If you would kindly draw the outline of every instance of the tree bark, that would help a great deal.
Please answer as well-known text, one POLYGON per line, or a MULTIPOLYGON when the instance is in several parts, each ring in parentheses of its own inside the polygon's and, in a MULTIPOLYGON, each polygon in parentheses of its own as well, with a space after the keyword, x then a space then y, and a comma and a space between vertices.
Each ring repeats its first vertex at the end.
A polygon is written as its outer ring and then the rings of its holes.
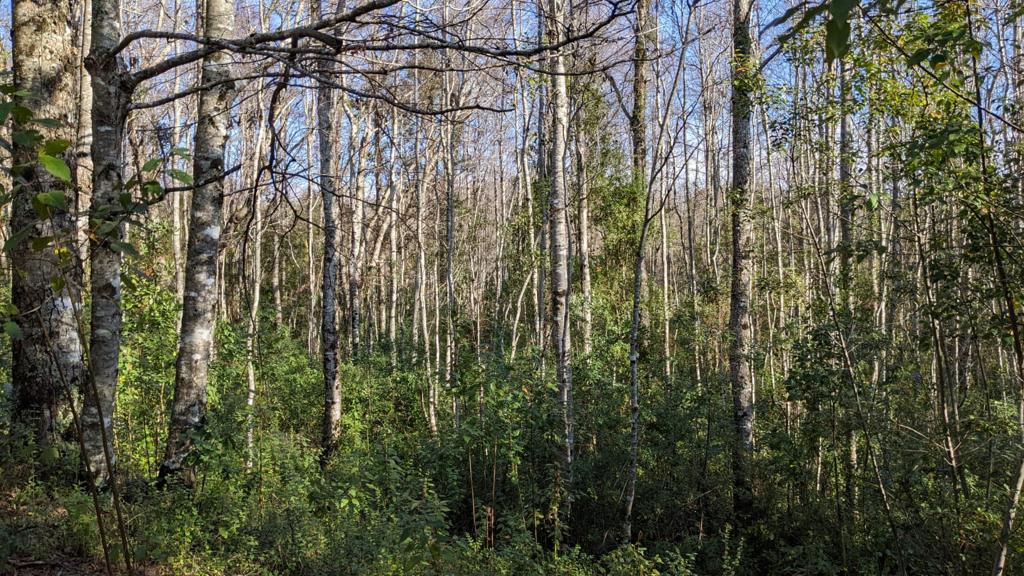
POLYGON ((81 419, 88 464, 98 483, 108 481, 106 459, 113 467, 113 420, 118 379, 118 367, 122 320, 121 297, 121 253, 118 243, 123 240, 123 219, 119 197, 123 191, 122 167, 123 163, 122 143, 130 95, 122 87, 121 80, 124 66, 120 59, 110 55, 121 40, 120 2, 116 0, 92 0, 92 44, 89 59, 92 76, 94 137, 91 145, 93 165, 90 217, 97 226, 91 244, 91 300, 90 376, 92 381, 85 391, 81 419))
MULTIPOLYGON (((259 125, 252 158, 252 192, 250 196, 251 253, 251 265, 249 307, 247 314, 249 325, 246 336, 247 377, 246 416, 246 470, 251 469, 255 454, 255 402, 257 390, 258 337, 260 329, 259 313, 263 272, 262 251, 264 224, 260 198, 261 175, 266 150, 267 130, 274 130, 273 126, 267 126, 262 117, 262 86, 256 92, 256 105, 255 116, 259 125)), ((242 265, 243 274, 247 264, 243 260, 242 265)), ((242 234, 249 235, 249 230, 244 230, 242 234)), ((271 122, 275 113, 270 112, 271 122)))
POLYGON ((351 253, 348 269, 348 290, 350 357, 353 361, 361 355, 363 345, 361 341, 363 325, 362 302, 363 267, 365 256, 365 191, 363 175, 369 127, 363 124, 366 120, 357 118, 348 101, 343 96, 341 102, 350 126, 350 152, 352 159, 350 172, 351 196, 349 201, 350 209, 350 245, 351 253))
MULTIPOLYGON (((49 445, 65 388, 77 388, 83 376, 83 353, 75 310, 80 304, 80 289, 75 272, 78 265, 62 263, 58 247, 71 245, 75 240, 75 222, 69 210, 56 210, 46 219, 39 218, 33 208, 33 200, 40 193, 67 190, 67 185, 38 164, 36 148, 14 140, 13 161, 16 166, 23 166, 14 177, 16 187, 11 210, 11 232, 26 235, 11 251, 12 277, 12 302, 20 314, 15 320, 21 329, 21 337, 12 340, 12 376, 14 399, 14 421, 31 429, 39 447, 49 445), (55 239, 40 250, 33 250, 32 242, 45 236, 55 239)), ((15 125, 14 130, 36 129, 44 140, 62 139, 72 143, 76 139, 75 121, 79 61, 72 32, 75 17, 68 3, 49 0, 13 0, 12 5, 12 57, 15 85, 29 93, 18 102, 32 111, 35 117, 56 120, 59 124, 53 127, 41 125, 15 125)), ((61 156, 70 167, 73 150, 61 156)))
MULTIPOLYGON (((174 193, 171 204, 172 214, 172 249, 174 266, 176 302, 183 302, 185 287, 185 272, 186 232, 184 222, 184 216, 187 192, 174 193)), ((180 135, 182 120, 182 100, 178 99, 173 105, 172 146, 179 146, 180 135)), ((180 74, 175 79, 174 88, 176 93, 179 89, 180 74)), ((181 161, 176 155, 170 160, 176 165, 181 161)))
MULTIPOLYGON (((306 259, 307 279, 310 295, 307 311, 307 344, 310 356, 320 356, 320 336, 317 321, 317 297, 315 289, 317 278, 317 258, 314 247, 315 243, 315 207, 317 195, 320 191, 318 186, 314 188, 312 181, 307 188, 306 223, 306 259)), ((319 127, 307 132, 305 139, 307 165, 312 166, 313 158, 313 133, 319 134, 319 127)), ((315 113, 316 103, 313 99, 307 99, 305 107, 305 117, 312 118, 315 113)), ((315 121, 319 122, 319 116, 315 121)))
POLYGON ((274 304, 275 323, 278 328, 282 328, 284 324, 283 294, 282 293, 284 278, 281 263, 281 245, 282 235, 277 225, 272 224, 272 268, 271 281, 274 304))
POLYGON ((388 204, 389 281, 388 286, 387 323, 387 333, 390 359, 393 367, 398 367, 398 345, 397 322, 400 260, 399 259, 398 211, 400 207, 400 183, 398 179, 398 171, 400 160, 398 156, 399 148, 395 139, 399 133, 398 111, 391 111, 391 135, 390 166, 388 178, 389 191, 388 204))
POLYGON ((751 259, 753 232, 750 199, 751 124, 753 83, 757 73, 750 24, 753 0, 733 0, 733 44, 731 118, 732 142, 732 188, 731 192, 732 260, 730 309, 729 327, 732 339, 729 350, 729 370, 733 401, 735 434, 732 455, 734 514, 741 527, 749 521, 753 512, 752 462, 754 446, 754 423, 755 411, 750 361, 751 343, 750 295, 751 289, 751 259))
POLYGON ((587 148, 585 143, 581 141, 584 136, 578 133, 577 138, 577 165, 576 169, 579 198, 578 205, 579 221, 579 244, 578 251, 580 260, 581 278, 581 291, 583 311, 583 352, 586 357, 592 353, 593 311, 590 249, 590 221, 589 190, 586 167, 587 155, 587 148))
POLYGON ((92 193, 93 157, 91 151, 93 122, 92 118, 93 98, 92 80, 85 60, 91 48, 92 0, 82 0, 80 4, 82 13, 81 28, 79 32, 79 46, 81 60, 78 90, 78 111, 73 172, 73 180, 75 188, 76 246, 82 266, 83 286, 89 281, 87 265, 89 258, 89 212, 92 193))
MULTIPOLYGON (((320 466, 326 467, 336 447, 341 415, 340 388, 338 378, 337 290, 338 270, 335 212, 334 206, 336 153, 334 127, 334 95, 326 83, 320 83, 317 88, 316 97, 317 132, 320 162, 318 183, 322 201, 324 240, 322 283, 321 345, 324 380, 324 412, 322 421, 320 466)), ((320 0, 312 0, 318 17, 323 18, 323 8, 320 0)), ((329 66, 325 64, 325 72, 330 72, 329 66)))
POLYGON ((645 205, 642 227, 637 243, 634 261, 631 319, 629 342, 630 382, 630 460, 625 495, 625 510, 623 528, 623 538, 626 543, 632 541, 632 520, 639 460, 639 338, 645 254, 645 244, 650 222, 650 188, 647 181, 646 97, 647 91, 647 23, 649 8, 646 0, 638 0, 636 7, 636 16, 634 32, 634 52, 633 105, 629 120, 632 145, 632 184, 636 191, 644 191, 645 205))
MULTIPOLYGON (((566 490, 570 492, 573 482, 574 426, 571 357, 571 336, 569 322, 569 242, 566 206, 567 198, 565 167, 567 143, 568 105, 564 57, 560 52, 551 56, 551 104, 552 116, 550 142, 550 182, 549 217, 551 252, 551 340, 555 355, 559 402, 563 427, 562 481, 566 490)), ((552 28, 551 34, 557 42, 564 36, 565 9, 561 0, 548 0, 549 16, 552 28)))
MULTIPOLYGON (((214 86, 200 93, 194 151, 193 180, 197 185, 192 197, 187 254, 185 289, 174 393, 165 456, 160 472, 161 481, 184 470, 186 485, 194 482, 194 473, 185 460, 196 449, 192 433, 202 428, 205 418, 209 363, 214 341, 214 329, 217 300, 217 269, 224 191, 225 152, 231 120, 231 108, 236 92, 230 69, 232 59, 229 53, 220 50, 203 59, 200 84, 214 86)), ((226 0, 206 0, 205 35, 214 38, 228 38, 232 36, 234 23, 233 3, 226 0)))

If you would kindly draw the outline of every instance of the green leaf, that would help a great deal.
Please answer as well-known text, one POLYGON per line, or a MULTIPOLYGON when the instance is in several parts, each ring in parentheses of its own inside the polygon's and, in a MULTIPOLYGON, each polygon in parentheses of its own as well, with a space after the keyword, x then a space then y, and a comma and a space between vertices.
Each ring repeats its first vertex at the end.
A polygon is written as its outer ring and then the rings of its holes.
POLYGON ((11 235, 11 237, 4 243, 3 250, 9 252, 15 248, 29 236, 32 231, 32 227, 27 227, 11 235))
POLYGON ((47 171, 55 177, 67 183, 71 183, 71 174, 68 165, 61 159, 50 155, 44 152, 40 152, 38 156, 40 162, 47 171))
POLYGON ((106 220, 101 223, 96 227, 95 232, 96 235, 101 238, 105 238, 117 229, 117 223, 113 221, 106 220))
POLYGON ((34 203, 38 203, 38 205, 47 207, 56 210, 65 210, 67 207, 67 201, 63 191, 50 191, 42 193, 36 195, 34 199, 34 203))
POLYGON ((6 321, 3 325, 4 332, 13 340, 17 340, 23 338, 23 333, 20 327, 15 322, 11 321, 6 321))
POLYGON ((12 102, 8 101, 0 103, 0 123, 6 122, 7 117, 11 112, 16 105, 12 102))
POLYGON ((840 20, 833 18, 826 23, 826 59, 830 62, 840 59, 848 53, 849 49, 850 26, 848 20, 840 20))
POLYGON ((181 170, 176 169, 172 169, 168 171, 170 177, 186 185, 192 185, 193 179, 191 175, 181 170))
POLYGON ((857 4, 857 0, 832 0, 829 6, 829 12, 832 19, 837 20, 848 26, 849 20, 849 15, 852 10, 857 4))
POLYGON ((829 6, 826 2, 812 7, 807 10, 796 24, 786 32, 780 35, 778 39, 780 44, 785 44, 804 29, 819 15, 826 11, 829 6))
POLYGON ((916 66, 929 57, 930 52, 930 48, 920 48, 913 53, 908 59, 909 64, 912 66, 916 66))
POLYGON ((135 258, 139 258, 141 256, 132 244, 118 241, 112 241, 110 244, 110 248, 115 251, 124 254, 126 254, 135 258))
POLYGON ((70 141, 63 139, 48 140, 44 145, 43 150, 47 155, 54 156, 58 156, 67 150, 71 145, 70 141))
POLYGON ((15 144, 28 148, 34 147, 41 140, 41 136, 36 130, 17 130, 12 132, 11 138, 15 144))
POLYGON ((10 96, 15 97, 13 96, 23 97, 29 95, 28 91, 23 89, 19 89, 15 86, 11 84, 5 84, 0 87, 0 93, 10 96))
POLYGON ((869 211, 873 212, 877 210, 880 205, 880 197, 876 194, 871 194, 866 197, 866 204, 869 211))
POLYGON ((56 463, 59 457, 59 450, 54 446, 48 446, 41 451, 40 458, 41 463, 47 466, 51 466, 56 463))
POLYGON ((142 170, 143 172, 147 172, 152 171, 159 167, 163 160, 162 158, 154 158, 149 160, 143 165, 142 170))
POLYGON ((11 114, 16 122, 21 123, 28 123, 32 118, 32 111, 27 107, 16 104, 11 110, 11 114))
POLYGON ((42 236, 36 238, 32 240, 31 246, 33 251, 41 251, 51 244, 53 240, 53 236, 42 236))
POLYGON ((160 183, 154 180, 150 180, 142 184, 141 188, 143 193, 151 197, 156 197, 160 196, 163 192, 163 188, 160 183))

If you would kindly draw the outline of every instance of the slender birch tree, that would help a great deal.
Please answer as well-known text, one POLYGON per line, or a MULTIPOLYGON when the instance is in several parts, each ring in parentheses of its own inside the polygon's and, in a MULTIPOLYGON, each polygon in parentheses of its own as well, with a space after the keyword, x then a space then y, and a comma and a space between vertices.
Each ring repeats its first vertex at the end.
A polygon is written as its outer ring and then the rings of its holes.
POLYGON ((732 183, 730 191, 732 246, 732 264, 729 327, 731 338, 729 346, 729 372, 733 401, 735 436, 733 443, 732 458, 734 514, 739 522, 745 524, 753 514, 754 499, 752 479, 753 465, 755 404, 751 365, 751 256, 753 248, 753 232, 751 210, 750 176, 752 155, 751 136, 752 101, 755 81, 758 70, 750 27, 754 0, 733 0, 732 28, 731 119, 732 145, 732 183))
MULTIPOLYGON (((232 55, 226 51, 215 51, 204 57, 200 84, 211 86, 200 94, 198 110, 199 123, 196 129, 192 181, 196 184, 191 203, 183 312, 176 368, 175 388, 165 454, 160 473, 162 479, 186 471, 185 483, 193 482, 187 458, 195 449, 195 435, 202 426, 206 415, 207 389, 217 301, 216 285, 218 252, 220 243, 224 194, 225 153, 231 122, 231 109, 236 91, 231 75, 232 55)), ((230 38, 234 29, 234 5, 226 0, 205 0, 204 33, 211 38, 230 38)))

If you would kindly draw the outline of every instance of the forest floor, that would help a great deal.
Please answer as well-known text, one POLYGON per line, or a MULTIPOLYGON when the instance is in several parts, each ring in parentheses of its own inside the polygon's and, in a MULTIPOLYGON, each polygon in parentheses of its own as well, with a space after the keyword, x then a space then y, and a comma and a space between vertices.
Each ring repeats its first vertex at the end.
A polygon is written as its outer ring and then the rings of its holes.
POLYGON ((90 559, 58 557, 47 560, 29 559, 13 557, 5 560, 7 567, 3 574, 13 576, 92 576, 106 573, 90 559))
POLYGON ((84 554, 69 554, 58 546, 53 546, 53 534, 68 526, 73 512, 66 507, 52 501, 45 503, 21 490, 9 487, 0 492, 0 541, 0 572, 0 576, 91 576, 105 574, 102 564, 84 554))

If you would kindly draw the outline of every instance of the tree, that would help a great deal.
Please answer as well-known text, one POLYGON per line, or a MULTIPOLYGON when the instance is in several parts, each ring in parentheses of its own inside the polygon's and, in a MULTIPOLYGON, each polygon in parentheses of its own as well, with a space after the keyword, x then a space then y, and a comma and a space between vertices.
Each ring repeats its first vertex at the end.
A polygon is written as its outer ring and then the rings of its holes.
MULTIPOLYGON (((562 480, 565 489, 571 494, 573 479, 573 465, 575 434, 574 428, 569 301, 570 280, 569 275, 569 238, 568 231, 566 163, 567 159, 568 101, 564 55, 557 50, 550 58, 551 111, 549 220, 551 249, 551 341, 555 356, 558 399, 563 427, 562 480)), ((561 0, 548 0, 547 6, 550 30, 554 43, 560 43, 565 37, 565 8, 561 0)))
POLYGON ((77 52, 75 48, 70 4, 45 0, 17 0, 12 3, 12 57, 15 85, 24 92, 19 102, 41 121, 20 122, 17 115, 15 128, 32 137, 27 139, 15 139, 12 153, 15 191, 11 208, 11 230, 16 241, 11 249, 12 281, 12 305, 17 309, 20 337, 12 339, 12 374, 15 420, 31 430, 39 447, 47 447, 53 439, 59 414, 70 391, 78 388, 83 378, 83 353, 77 318, 80 296, 75 227, 67 197, 71 181, 69 167, 76 137, 77 52), (38 150, 44 141, 52 143, 43 151, 38 150))
POLYGON ((645 245, 650 222, 651 200, 650 194, 652 190, 647 177, 647 127, 646 116, 648 53, 648 28, 649 8, 646 0, 641 0, 637 2, 634 31, 633 74, 633 105, 629 120, 632 145, 632 166, 631 183, 636 189, 644 191, 645 204, 644 219, 637 244, 634 262, 631 323, 629 340, 630 384, 630 459, 625 498, 624 542, 630 542, 632 538, 632 520, 639 461, 639 379, 641 303, 644 273, 645 245))
MULTIPOLYGON (((341 402, 338 378, 338 345, 336 301, 338 273, 335 214, 333 201, 335 193, 335 169, 334 96, 329 86, 321 81, 316 90, 316 129, 319 153, 319 170, 318 185, 322 199, 323 213, 323 257, 321 342, 324 388, 324 407, 321 436, 321 467, 326 466, 335 447, 341 415, 341 402)), ((323 10, 321 1, 314 0, 313 7, 318 18, 323 18, 323 10)), ((325 63, 321 74, 328 75, 333 67, 325 63)))
POLYGON ((751 347, 751 321, 750 312, 751 296, 751 257, 753 236, 750 192, 752 99, 758 67, 755 60, 750 25, 753 0, 733 0, 731 125, 732 139, 732 187, 730 192, 731 210, 732 258, 729 327, 731 339, 729 346, 729 374, 733 400, 735 435, 732 456, 734 512, 739 522, 744 523, 749 520, 753 512, 752 462, 754 446, 754 418, 753 385, 750 361, 751 347))
MULTIPOLYGON (((199 433, 205 419, 210 357, 213 344, 216 297, 217 258, 221 232, 224 195, 225 153, 231 120, 231 109, 236 90, 231 73, 232 56, 228 51, 216 51, 204 56, 200 84, 209 87, 200 94, 198 112, 199 123, 196 130, 192 180, 196 185, 192 198, 181 331, 176 367, 175 388, 165 454, 160 471, 161 479, 186 471, 185 483, 193 482, 186 459, 195 449, 195 435, 199 433)), ((206 0, 203 32, 210 38, 229 38, 233 30, 234 5, 226 0, 206 0)))
POLYGON ((82 416, 84 441, 88 452, 88 465, 98 480, 107 480, 114 462, 114 432, 113 423, 118 383, 119 353, 122 325, 121 294, 121 253, 124 249, 123 232, 126 206, 121 196, 124 192, 122 143, 130 96, 121 86, 125 66, 115 51, 120 41, 120 0, 92 0, 92 43, 88 61, 91 71, 93 99, 91 116, 95 129, 91 150, 93 167, 91 184, 92 194, 89 219, 94 226, 90 235, 90 276, 91 314, 89 382, 85 389, 82 416))

